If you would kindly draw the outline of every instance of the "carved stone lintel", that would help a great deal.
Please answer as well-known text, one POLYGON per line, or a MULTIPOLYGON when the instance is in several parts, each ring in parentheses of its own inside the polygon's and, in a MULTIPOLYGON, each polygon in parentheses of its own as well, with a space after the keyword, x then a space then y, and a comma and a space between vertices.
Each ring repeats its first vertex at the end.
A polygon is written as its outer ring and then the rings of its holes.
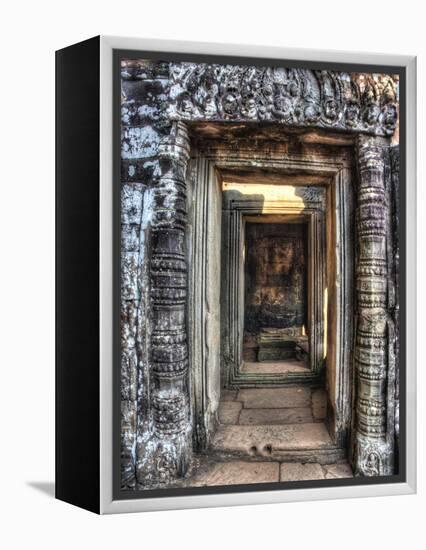
POLYGON ((359 186, 358 193, 357 232, 359 250, 356 270, 357 310, 355 353, 356 385, 355 469, 357 474, 366 476, 391 474, 393 470, 392 448, 386 437, 387 326, 388 322, 387 301, 387 273, 386 234, 387 206, 385 193, 383 149, 371 138, 361 137, 358 141, 359 186))
POLYGON ((397 82, 392 76, 361 73, 351 74, 332 71, 315 71, 291 68, 204 64, 181 62, 170 64, 170 101, 168 109, 169 118, 177 120, 248 121, 273 121, 290 126, 330 128, 369 133, 383 136, 392 134, 397 124, 397 82))
MULTIPOLYGON (((289 126, 327 128, 385 136, 392 135, 397 127, 398 111, 398 81, 396 76, 384 74, 356 73, 276 67, 269 67, 181 62, 176 63, 152 62, 145 60, 133 60, 122 63, 122 80, 126 88, 132 88, 136 82, 142 90, 145 85, 151 89, 152 83, 169 97, 165 101, 168 110, 163 113, 168 120, 215 121, 272 121, 289 126)), ((138 124, 150 114, 149 98, 145 98, 142 113, 137 101, 123 105, 123 124, 138 124)))

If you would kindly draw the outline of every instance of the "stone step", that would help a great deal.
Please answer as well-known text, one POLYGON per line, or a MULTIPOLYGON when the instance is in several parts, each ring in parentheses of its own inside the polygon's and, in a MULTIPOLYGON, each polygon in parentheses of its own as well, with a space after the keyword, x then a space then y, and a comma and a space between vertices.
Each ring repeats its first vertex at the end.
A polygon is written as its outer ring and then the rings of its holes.
POLYGON ((310 407, 300 407, 296 408, 262 409, 242 409, 239 415, 238 425, 277 425, 303 423, 313 423, 313 415, 310 407))
POLYGON ((344 457, 344 451, 335 446, 324 424, 320 423, 305 423, 303 424, 269 425, 220 425, 212 439, 210 451, 215 454, 226 456, 238 456, 247 458, 267 460, 285 460, 291 462, 297 461, 316 462, 324 464, 338 460, 344 457))
POLYGON ((241 367, 241 372, 245 374, 260 374, 301 373, 309 372, 309 367, 304 362, 292 359, 284 361, 266 361, 262 362, 244 361, 241 367))
POLYGON ((303 386, 286 386, 288 387, 268 388, 242 389, 238 393, 237 400, 242 402, 244 408, 284 408, 307 407, 311 406, 311 388, 303 386))

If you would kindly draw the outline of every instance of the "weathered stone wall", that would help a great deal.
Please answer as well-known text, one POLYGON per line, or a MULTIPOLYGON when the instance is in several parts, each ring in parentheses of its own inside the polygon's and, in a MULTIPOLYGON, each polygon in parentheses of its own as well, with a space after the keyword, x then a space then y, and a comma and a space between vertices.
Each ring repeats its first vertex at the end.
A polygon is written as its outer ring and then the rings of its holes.
POLYGON ((121 119, 122 124, 121 155, 122 200, 121 204, 122 236, 121 285, 121 333, 122 377, 121 388, 122 410, 121 483, 123 488, 135 488, 138 482, 147 486, 158 479, 154 458, 158 444, 155 437, 154 426, 152 355, 152 316, 151 283, 152 229, 155 188, 161 173, 158 151, 161 140, 167 133, 169 127, 161 117, 162 104, 167 99, 168 81, 168 66, 147 63, 147 73, 144 79, 136 80, 127 76, 125 68, 122 77, 122 96, 121 119))

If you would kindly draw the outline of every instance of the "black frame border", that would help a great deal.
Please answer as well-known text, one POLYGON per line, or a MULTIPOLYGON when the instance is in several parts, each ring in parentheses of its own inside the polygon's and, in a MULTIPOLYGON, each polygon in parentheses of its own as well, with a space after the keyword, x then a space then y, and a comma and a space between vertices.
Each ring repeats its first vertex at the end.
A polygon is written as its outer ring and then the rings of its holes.
POLYGON ((55 173, 55 497, 96 513, 100 512, 100 371, 99 258, 99 202, 100 104, 99 100, 100 78, 100 37, 97 36, 57 51, 55 55, 55 101, 56 107, 55 130, 55 150, 56 154, 55 173))

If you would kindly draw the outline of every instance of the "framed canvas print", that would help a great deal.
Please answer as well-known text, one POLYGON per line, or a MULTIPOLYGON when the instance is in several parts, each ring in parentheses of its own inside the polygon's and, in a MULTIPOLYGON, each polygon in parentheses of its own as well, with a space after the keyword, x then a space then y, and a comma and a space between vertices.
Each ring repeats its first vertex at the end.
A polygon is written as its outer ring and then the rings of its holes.
POLYGON ((106 513, 408 493, 415 491, 415 367, 415 61, 413 57, 157 41, 112 37, 96 37, 57 52, 57 250, 56 497, 98 513, 106 513))

